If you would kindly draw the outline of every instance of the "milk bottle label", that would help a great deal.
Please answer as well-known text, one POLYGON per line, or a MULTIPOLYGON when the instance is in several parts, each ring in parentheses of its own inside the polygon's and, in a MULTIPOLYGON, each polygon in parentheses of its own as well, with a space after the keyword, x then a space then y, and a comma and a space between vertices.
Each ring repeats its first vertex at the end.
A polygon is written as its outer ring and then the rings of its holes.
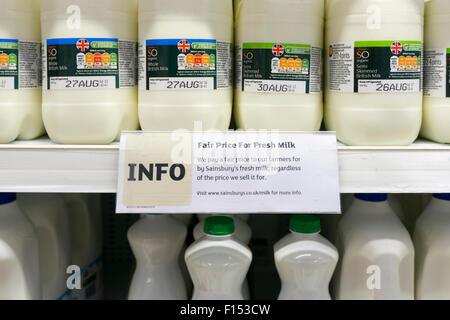
POLYGON ((421 88, 422 70, 422 42, 418 41, 357 41, 353 43, 335 43, 329 46, 329 89, 333 91, 360 93, 378 93, 419 92, 423 89, 421 88))
POLYGON ((148 40, 141 42, 139 50, 139 86, 141 90, 159 90, 163 91, 172 90, 213 90, 230 88, 232 85, 232 45, 228 42, 221 42, 216 40, 204 39, 158 39, 156 40, 148 40))
POLYGON ((244 43, 237 48, 236 59, 237 85, 239 90, 250 92, 291 93, 298 94, 320 93, 321 89, 321 59, 322 49, 311 45, 282 43, 244 43))
POLYGON ((98 89, 131 88, 136 86, 136 62, 137 50, 136 43, 131 41, 124 41, 114 38, 61 38, 59 39, 48 39, 45 44, 43 57, 44 61, 44 86, 46 90, 61 89, 98 89))
POLYGON ((430 97, 437 97, 441 98, 450 97, 450 48, 445 49, 432 49, 424 51, 424 95, 430 97))
POLYGON ((40 43, 24 41, 20 41, 16 39, 0 39, 0 90, 32 89, 41 87, 41 60, 40 43))

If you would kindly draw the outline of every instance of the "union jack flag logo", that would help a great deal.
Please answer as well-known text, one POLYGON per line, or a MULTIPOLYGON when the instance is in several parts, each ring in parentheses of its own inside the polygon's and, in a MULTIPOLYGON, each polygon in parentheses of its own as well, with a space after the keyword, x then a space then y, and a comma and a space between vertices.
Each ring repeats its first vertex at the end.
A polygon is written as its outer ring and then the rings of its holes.
POLYGON ((392 43, 390 48, 392 53, 396 55, 398 55, 402 53, 403 49, 403 47, 401 43, 399 42, 394 42, 392 43))
POLYGON ((182 40, 178 42, 178 48, 180 52, 185 53, 189 51, 191 47, 190 43, 186 40, 182 40))
POLYGON ((283 55, 285 51, 284 47, 280 44, 275 44, 277 45, 274 45, 272 49, 272 53, 277 57, 279 57, 283 55))
POLYGON ((79 39, 81 40, 78 40, 76 45, 79 51, 83 52, 87 51, 90 47, 90 45, 88 41, 84 39, 79 39))

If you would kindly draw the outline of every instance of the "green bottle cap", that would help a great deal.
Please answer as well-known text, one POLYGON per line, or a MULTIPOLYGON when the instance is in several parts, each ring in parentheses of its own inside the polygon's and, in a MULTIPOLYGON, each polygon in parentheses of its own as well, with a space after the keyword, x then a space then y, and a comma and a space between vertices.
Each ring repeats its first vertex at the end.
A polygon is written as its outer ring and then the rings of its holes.
POLYGON ((293 215, 290 219, 290 229, 292 232, 299 233, 307 234, 318 233, 321 231, 320 219, 316 216, 312 215, 293 215))
POLYGON ((212 216, 205 219, 204 225, 204 230, 205 234, 215 236, 225 236, 233 234, 235 231, 235 226, 234 221, 231 217, 223 216, 212 216))

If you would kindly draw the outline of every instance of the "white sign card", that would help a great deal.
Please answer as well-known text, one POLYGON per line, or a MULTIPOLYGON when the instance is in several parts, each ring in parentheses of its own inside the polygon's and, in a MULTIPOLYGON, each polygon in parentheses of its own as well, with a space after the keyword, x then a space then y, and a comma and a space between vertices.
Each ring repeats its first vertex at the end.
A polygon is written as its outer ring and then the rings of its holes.
POLYGON ((336 135, 330 132, 286 133, 275 131, 188 132, 124 132, 121 138, 117 201, 117 213, 217 213, 221 214, 264 213, 340 213, 338 157, 336 135))

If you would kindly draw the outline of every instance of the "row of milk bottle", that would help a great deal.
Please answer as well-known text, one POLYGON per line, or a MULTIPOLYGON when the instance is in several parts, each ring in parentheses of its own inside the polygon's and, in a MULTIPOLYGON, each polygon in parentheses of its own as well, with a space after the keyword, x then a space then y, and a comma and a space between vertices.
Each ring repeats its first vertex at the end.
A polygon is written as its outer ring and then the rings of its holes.
POLYGON ((42 118, 50 138, 57 143, 105 144, 118 139, 121 131, 141 129, 155 131, 181 129, 229 129, 232 113, 233 87, 232 66, 236 59, 235 119, 240 129, 273 129, 291 131, 311 131, 320 129, 323 117, 322 76, 325 72, 325 122, 327 129, 335 131, 342 142, 353 145, 408 145, 418 137, 423 115, 422 136, 443 143, 450 143, 450 130, 446 123, 450 113, 450 36, 446 31, 450 23, 450 3, 446 0, 431 0, 426 3, 424 40, 424 0, 379 1, 375 0, 240 0, 233 0, 198 0, 195 6, 185 0, 0 0, 2 9, 0 24, 0 144, 17 139, 33 139, 45 133, 42 118), (42 94, 41 98, 40 46, 42 45, 42 94), (233 50, 233 19, 236 43, 233 50), (322 36, 325 23, 325 42, 322 36))
MULTIPOLYGON (((201 217, 193 232, 195 242, 186 249, 182 250, 187 232, 185 225, 177 219, 167 215, 145 215, 129 229, 128 238, 137 262, 137 266, 130 286, 128 298, 132 300, 186 299, 192 297, 193 300, 250 300, 250 295, 247 275, 253 256, 248 246, 253 233, 245 220, 247 216, 218 216, 201 217), (188 277, 183 277, 183 270, 187 267, 188 277), (192 296, 190 285, 191 280, 194 286, 192 296), (183 259, 179 259, 181 253, 183 259)), ((276 266, 283 284, 279 299, 330 299, 328 287, 338 259, 338 253, 334 246, 320 234, 320 222, 317 217, 309 215, 295 215, 290 218, 290 233, 275 244, 274 251, 276 266)))
POLYGON ((343 197, 344 215, 336 220, 336 216, 325 217, 326 225, 324 232, 331 241, 336 244, 340 254, 340 260, 330 287, 334 298, 346 300, 350 299, 407 300, 450 299, 450 281, 446 270, 450 261, 450 255, 445 248, 450 244, 450 194, 435 194, 430 198, 426 195, 408 195, 404 198, 397 195, 375 194, 357 194, 351 197, 343 197))
MULTIPOLYGON (((274 245, 275 265, 282 283, 278 299, 300 300, 342 299, 406 300, 413 299, 450 299, 450 279, 447 270, 450 266, 450 255, 447 249, 450 244, 450 194, 435 194, 417 220, 412 239, 402 222, 398 203, 384 194, 356 194, 346 212, 337 224, 335 235, 329 236, 336 246, 321 235, 321 221, 314 215, 295 215, 290 218, 290 232, 274 245)), ((246 278, 252 259, 252 254, 248 247, 252 232, 245 220, 236 216, 212 216, 200 221, 194 229, 194 244, 183 250, 187 232, 186 226, 178 220, 166 215, 145 215, 129 229, 128 238, 137 261, 137 267, 132 280, 128 298, 133 300, 174 299, 186 299, 190 297, 192 280, 194 287, 192 299, 250 299, 250 294, 246 278), (189 275, 184 274, 186 267, 189 275)))
POLYGON ((31 299, 58 300, 81 300, 100 299, 102 295, 102 229, 99 199, 93 196, 74 194, 59 195, 41 194, 8 194, 0 193, 0 300, 27 300, 31 299))
MULTIPOLYGON (((331 287, 336 299, 361 299, 404 300, 414 299, 422 300, 441 299, 445 300, 450 299, 450 279, 447 270, 450 265, 450 255, 447 249, 450 244, 450 194, 434 194, 418 217, 414 217, 416 208, 405 210, 409 204, 405 206, 395 196, 383 194, 356 194, 342 218, 334 225, 337 229, 333 235, 328 234, 336 244, 341 256, 331 287), (406 228, 402 221, 411 229, 406 228)), ((415 202, 416 207, 423 200, 415 202)))

